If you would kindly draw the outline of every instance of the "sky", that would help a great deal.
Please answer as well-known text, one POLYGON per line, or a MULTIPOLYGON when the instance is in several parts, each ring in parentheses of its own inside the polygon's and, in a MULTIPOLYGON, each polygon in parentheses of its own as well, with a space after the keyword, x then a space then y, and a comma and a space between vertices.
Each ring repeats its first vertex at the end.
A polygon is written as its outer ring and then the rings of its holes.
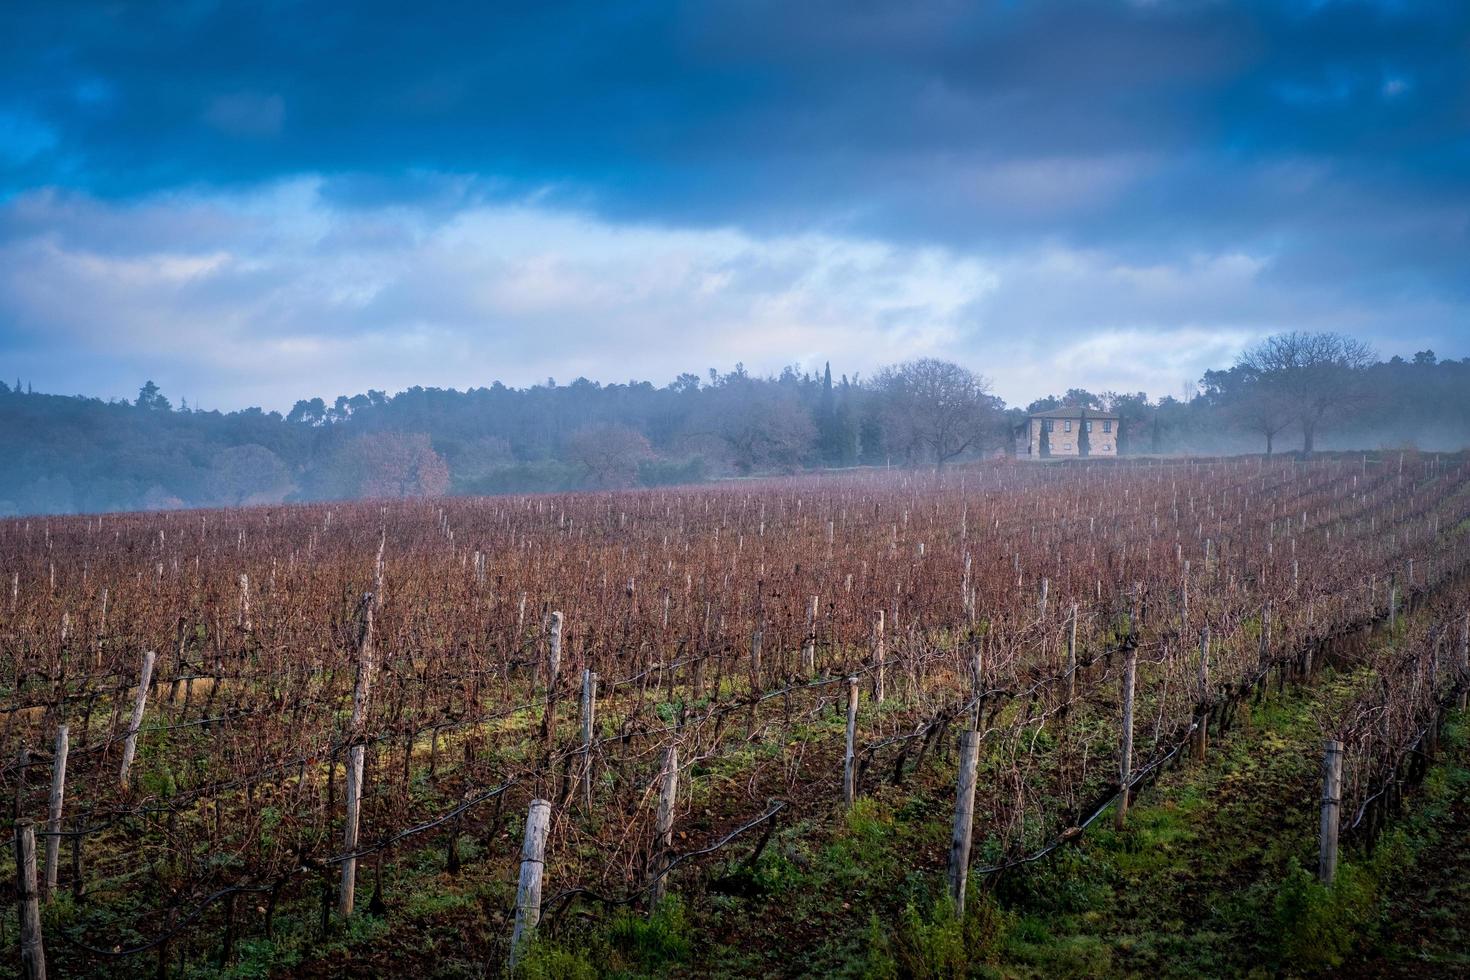
POLYGON ((148 2, 58 0, 8 8, 0 38, 0 373, 57 393, 129 397, 147 379, 201 407, 288 409, 296 399, 411 387, 653 380, 743 365, 760 374, 794 364, 858 376, 915 356, 952 358, 980 372, 1013 405, 1072 387, 1179 396, 1252 343, 1280 329, 1339 330, 1369 341, 1382 355, 1470 357, 1470 4, 1460 0, 1083 0, 620 3, 148 2))

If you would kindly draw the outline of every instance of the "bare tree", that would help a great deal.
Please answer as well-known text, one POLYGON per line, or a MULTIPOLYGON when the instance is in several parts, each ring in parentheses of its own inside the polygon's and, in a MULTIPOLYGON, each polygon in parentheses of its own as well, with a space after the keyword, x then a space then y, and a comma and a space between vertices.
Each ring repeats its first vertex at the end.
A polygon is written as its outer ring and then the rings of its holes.
POLYGON ((1268 457, 1274 452, 1274 439, 1297 418, 1297 404, 1282 387, 1281 378, 1262 374, 1253 367, 1238 364, 1228 370, 1206 370, 1201 382, 1206 397, 1221 408, 1228 418, 1241 428, 1264 437, 1268 457))
POLYGON ((1265 384, 1261 393, 1280 398, 1295 416, 1303 431, 1303 453, 1308 456, 1313 452, 1317 433, 1331 412, 1347 410, 1365 399, 1367 394, 1360 372, 1374 362, 1375 354, 1368 345, 1340 334, 1328 332, 1308 333, 1294 331, 1272 336, 1242 355, 1236 364, 1265 384))
POLYGON ((1242 392, 1240 398, 1230 404, 1229 410, 1232 417, 1244 428, 1265 438, 1266 445, 1266 456, 1274 454, 1274 438, 1290 425, 1297 413, 1297 409, 1292 400, 1275 385, 1264 381, 1257 381, 1248 389, 1242 392))
POLYGON ((810 415, 792 393, 773 382, 754 379, 738 372, 725 378, 710 391, 687 435, 696 441, 711 440, 738 473, 745 474, 769 470, 793 471, 806 459, 816 441, 817 431, 810 415))
POLYGON ((924 358, 883 369, 873 383, 883 399, 886 428, 893 447, 913 457, 922 456, 933 461, 937 471, 949 460, 983 444, 995 429, 999 415, 998 401, 989 394, 989 380, 960 365, 931 358, 924 358))
POLYGON ((622 424, 604 423, 585 427, 572 435, 567 444, 568 457, 584 468, 590 481, 604 487, 629 487, 637 481, 639 463, 653 456, 649 441, 636 430, 622 424))

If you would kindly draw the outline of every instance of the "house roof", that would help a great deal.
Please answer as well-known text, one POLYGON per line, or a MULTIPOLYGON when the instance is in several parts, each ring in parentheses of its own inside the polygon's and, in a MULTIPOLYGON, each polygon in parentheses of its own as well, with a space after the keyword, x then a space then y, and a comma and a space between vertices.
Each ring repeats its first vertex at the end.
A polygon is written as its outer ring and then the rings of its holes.
MULTIPOLYGON (((1079 419, 1083 417, 1083 410, 1079 407, 1064 407, 1040 412, 1030 413, 1029 418, 1066 418, 1079 419)), ((1094 409, 1086 409, 1086 417, 1096 419, 1119 419, 1118 414, 1094 409)))

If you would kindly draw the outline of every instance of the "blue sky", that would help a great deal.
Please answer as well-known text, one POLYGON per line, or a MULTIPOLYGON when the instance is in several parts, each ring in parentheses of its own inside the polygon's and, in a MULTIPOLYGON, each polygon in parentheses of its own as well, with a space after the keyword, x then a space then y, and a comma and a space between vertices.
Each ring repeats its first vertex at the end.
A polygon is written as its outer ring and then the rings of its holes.
POLYGON ((258 2, 18 4, 0 38, 0 374, 64 393, 130 395, 146 377, 204 407, 288 407, 295 398, 410 386, 672 378, 740 361, 761 372, 790 363, 861 373, 915 355, 949 356, 983 372, 1012 403, 1074 386, 1172 394, 1276 329, 1342 329, 1390 354, 1470 355, 1470 4, 1459 2, 1124 0, 1081 2, 334 4, 258 2))

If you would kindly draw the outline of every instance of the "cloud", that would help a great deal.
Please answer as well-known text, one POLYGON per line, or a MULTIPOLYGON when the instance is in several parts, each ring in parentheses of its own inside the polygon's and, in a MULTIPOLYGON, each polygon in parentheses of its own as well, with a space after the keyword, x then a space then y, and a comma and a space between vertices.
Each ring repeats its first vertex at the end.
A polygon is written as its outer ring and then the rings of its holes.
POLYGON ((14 10, 0 39, 0 278, 0 355, 72 387, 114 391, 167 361, 185 386, 227 405, 416 383, 460 384, 630 374, 657 378, 741 359, 756 367, 830 356, 858 371, 916 353, 954 353, 995 374, 1007 397, 1023 400, 1076 383, 1167 389, 1270 329, 1310 326, 1358 330, 1388 349, 1411 340, 1447 354, 1465 347, 1470 297, 1470 145, 1464 138, 1470 5, 1452 0, 1329 2, 1322 0, 958 3, 719 0, 698 4, 460 5, 227 1, 196 4, 29 4, 14 10))
POLYGON ((66 391, 87 376, 62 351, 75 350, 154 378, 176 394, 205 391, 227 407, 258 401, 280 409, 297 397, 418 384, 466 387, 501 381, 528 385, 550 376, 671 380, 678 372, 744 363, 765 370, 851 351, 849 371, 944 348, 957 337, 969 306, 993 284, 982 263, 944 251, 820 235, 757 239, 734 230, 683 230, 619 224, 526 203, 481 205, 434 220, 411 208, 337 208, 320 195, 318 181, 298 180, 235 195, 169 195, 122 205, 55 191, 25 195, 0 210, 0 317, 0 357, 66 391))
POLYGON ((1418 297, 1367 310, 1342 291, 1300 286, 1274 276, 1275 255, 1231 252, 1141 263, 1104 251, 1055 245, 986 255, 927 245, 822 233, 757 236, 733 228, 693 229, 617 222, 528 200, 483 202, 443 212, 398 205, 335 204, 319 179, 301 178, 231 194, 170 192, 122 204, 57 190, 24 194, 0 210, 0 361, 50 390, 92 390, 119 396, 149 376, 171 393, 219 407, 287 408, 295 398, 422 385, 465 388, 499 381, 522 385, 552 378, 667 382, 681 372, 745 363, 752 371, 774 371, 791 362, 864 375, 887 363, 925 355, 957 358, 994 378, 997 392, 1015 404, 1074 386, 1172 394, 1273 328, 1348 328, 1401 347, 1410 321, 1445 355, 1456 346, 1443 341, 1467 312, 1465 304, 1418 297))

